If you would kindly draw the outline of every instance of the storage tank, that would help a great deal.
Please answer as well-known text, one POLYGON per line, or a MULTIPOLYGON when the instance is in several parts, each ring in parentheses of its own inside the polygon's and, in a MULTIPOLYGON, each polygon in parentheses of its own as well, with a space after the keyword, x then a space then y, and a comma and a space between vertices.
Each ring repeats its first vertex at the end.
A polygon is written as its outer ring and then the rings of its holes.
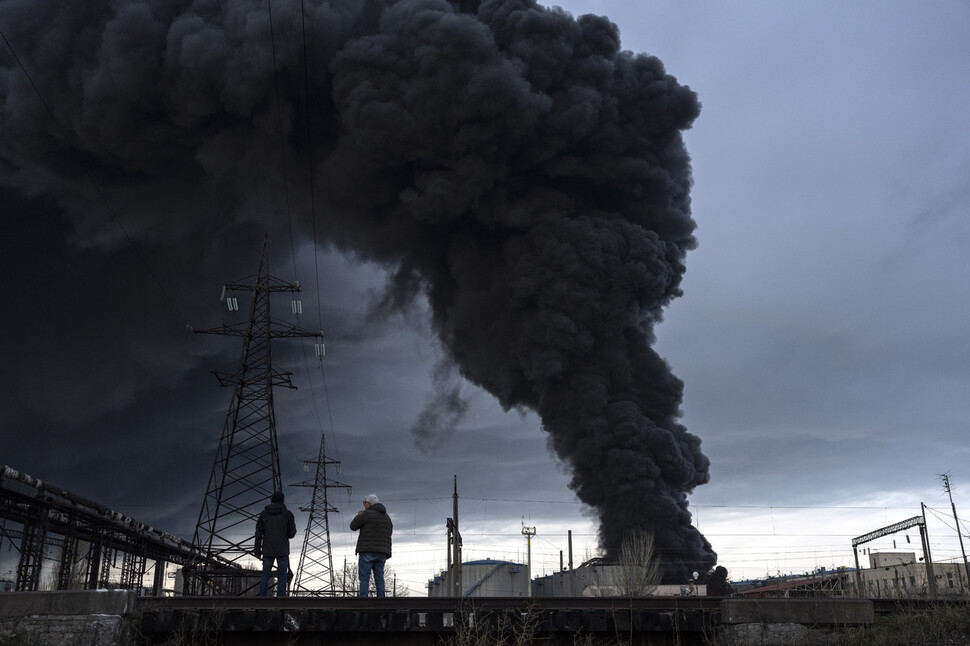
MULTIPOLYGON (((586 563, 571 571, 563 571, 535 578, 532 596, 539 597, 627 597, 622 566, 605 563, 598 559, 586 563)), ((665 585, 659 584, 652 588, 645 596, 706 596, 706 585, 687 581, 683 584, 665 585)))
MULTIPOLYGON (((528 570, 525 565, 508 561, 486 560, 462 562, 462 588, 464 597, 528 597, 529 589, 528 570)), ((450 571, 443 571, 428 582, 428 597, 454 597, 450 571)))

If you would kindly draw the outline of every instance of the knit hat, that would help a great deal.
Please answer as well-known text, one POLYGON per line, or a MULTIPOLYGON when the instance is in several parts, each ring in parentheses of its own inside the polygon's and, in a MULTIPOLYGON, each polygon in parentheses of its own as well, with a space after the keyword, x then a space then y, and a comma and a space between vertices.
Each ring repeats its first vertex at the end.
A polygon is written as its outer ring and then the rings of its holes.
POLYGON ((285 498, 283 492, 277 491, 272 494, 271 501, 273 503, 283 503, 285 498))
POLYGON ((375 494, 370 494, 365 497, 363 502, 368 503, 372 505, 378 503, 379 499, 377 495, 375 494))

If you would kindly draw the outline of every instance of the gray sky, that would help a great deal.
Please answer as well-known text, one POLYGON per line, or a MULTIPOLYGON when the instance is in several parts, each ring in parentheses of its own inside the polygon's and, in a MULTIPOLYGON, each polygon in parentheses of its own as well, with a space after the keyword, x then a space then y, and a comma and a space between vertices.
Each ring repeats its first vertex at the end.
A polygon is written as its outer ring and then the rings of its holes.
MULTIPOLYGON (((969 12, 963 3, 576 3, 565 5, 571 12, 603 11, 619 24, 625 47, 658 55, 671 72, 700 95, 702 114, 686 137, 694 168, 693 208, 699 246, 689 257, 683 297, 672 304, 658 333, 660 350, 685 382, 684 420, 712 460, 711 481, 692 495, 695 518, 734 576, 849 563, 850 538, 918 514, 920 501, 946 512, 949 506, 937 474, 949 472, 959 507, 967 489, 966 446, 968 364, 966 330, 970 284, 966 261, 970 140, 959 116, 970 99, 966 41, 960 34, 969 12)), ((951 559, 959 554, 952 522, 929 515, 933 546, 951 559)))
MULTIPOLYGON (((959 121, 970 99, 965 30, 970 11, 964 3, 581 2, 562 3, 569 13, 605 15, 618 26, 624 49, 659 57, 669 74, 698 94, 700 115, 683 135, 693 166, 692 209, 698 247, 687 254, 682 296, 667 306, 655 346, 684 384, 682 421, 710 461, 710 480, 689 495, 692 517, 734 579, 851 564, 851 538, 918 514, 926 502, 935 560, 957 559, 960 551, 938 475, 949 472, 958 509, 964 507, 970 480, 963 432, 970 414, 965 393, 970 377, 966 321, 970 275, 965 268, 970 137, 959 121)), ((4 236, 4 356, 8 356, 0 418, 7 446, 2 462, 191 539, 228 398, 207 371, 231 367, 238 350, 233 340, 189 335, 180 316, 198 328, 220 323, 219 286, 255 270, 261 227, 239 207, 231 223, 189 225, 165 214, 165 209, 213 210, 226 206, 213 198, 171 190, 167 178, 187 172, 175 165, 146 166, 137 191, 108 184, 107 200, 142 246, 153 277, 126 243, 68 154, 4 147, 5 175, 15 163, 25 175, 3 181, 11 236, 4 236), (71 178, 45 184, 46 172, 71 178), (23 191, 20 181, 52 191, 23 191)), ((333 476, 354 487, 352 495, 335 492, 340 513, 331 517, 335 563, 353 558, 354 535, 346 527, 363 494, 377 492, 395 519, 395 555, 390 564, 414 593, 445 565, 444 519, 451 515, 452 476, 458 475, 466 558, 525 558, 522 524, 538 528, 532 551, 539 573, 556 569, 570 529, 578 562, 595 550, 596 526, 568 486, 569 476, 551 454, 535 413, 505 412, 490 394, 466 382, 460 388, 470 407, 450 436, 440 436, 433 452, 419 451, 410 430, 434 388, 432 373, 443 352, 431 330, 426 302, 380 321, 368 316, 382 292, 385 275, 376 264, 326 251, 314 259, 304 227, 291 242, 286 222, 274 228, 273 273, 304 284, 304 325, 327 332, 325 375, 307 346, 285 344, 274 356, 301 388, 276 395, 284 482, 301 480, 299 460, 316 455, 321 429, 343 469, 333 476)), ((106 121, 73 114, 66 100, 54 112, 106 148, 125 146, 106 121)), ((11 27, 22 3, 2 0, 0 26, 11 39, 32 29, 11 27)), ((24 61, 42 85, 46 58, 24 61)), ((3 51, 4 86, 20 73, 3 51)), ((307 490, 291 490, 291 507, 307 500, 307 490)), ((211 147, 198 154, 206 160, 225 152, 211 147)), ((872 547, 893 550, 889 537, 872 547)))

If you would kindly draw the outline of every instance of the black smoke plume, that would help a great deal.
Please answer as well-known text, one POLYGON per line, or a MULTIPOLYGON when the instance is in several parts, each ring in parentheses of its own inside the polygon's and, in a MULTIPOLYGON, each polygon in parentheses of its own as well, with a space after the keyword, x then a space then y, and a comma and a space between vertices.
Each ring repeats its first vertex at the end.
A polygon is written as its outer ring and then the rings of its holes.
MULTIPOLYGON (((0 0, 0 27, 16 54, 0 49, 0 184, 23 200, 42 200, 61 214, 72 249, 112 255, 125 247, 124 236, 91 186, 99 185, 131 238, 149 250, 156 262, 177 255, 180 267, 161 281, 188 281, 193 260, 213 251, 209 242, 250 224, 275 230, 288 207, 305 233, 313 228, 325 244, 390 268, 385 304, 400 308, 426 295, 441 343, 462 376, 493 394, 506 407, 537 410, 554 452, 571 469, 573 490, 599 518, 601 547, 614 556, 626 531, 640 528, 654 532, 667 580, 683 580, 692 570, 707 571, 716 561, 709 543, 691 525, 686 495, 710 478, 697 438, 679 424, 682 384, 651 346, 664 306, 677 296, 695 226, 690 214, 690 165, 681 134, 700 113, 696 95, 667 74, 658 58, 621 51, 618 29, 603 17, 569 15, 528 0, 490 0, 458 3, 439 0, 284 1, 136 0, 0 0), (317 192, 312 223, 306 188, 311 173, 317 192), (57 120, 51 119, 38 100, 34 84, 57 120)), ((459 420, 464 409, 453 381, 449 392, 430 399, 426 411, 459 420)))

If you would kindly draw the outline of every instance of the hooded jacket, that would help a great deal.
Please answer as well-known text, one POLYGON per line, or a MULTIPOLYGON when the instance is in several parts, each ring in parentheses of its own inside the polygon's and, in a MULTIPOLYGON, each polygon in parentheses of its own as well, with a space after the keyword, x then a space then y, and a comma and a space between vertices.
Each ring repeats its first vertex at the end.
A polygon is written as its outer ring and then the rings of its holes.
POLYGON ((371 505, 369 509, 355 516, 351 521, 350 526, 352 530, 360 532, 358 538, 355 553, 368 552, 385 553, 389 559, 391 555, 391 538, 393 530, 393 525, 385 506, 379 502, 371 505))
POLYGON ((286 508, 285 504, 276 502, 266 506, 257 519, 255 535, 255 554, 261 558, 272 558, 285 556, 289 555, 289 540, 295 536, 296 532, 294 514, 286 508))

